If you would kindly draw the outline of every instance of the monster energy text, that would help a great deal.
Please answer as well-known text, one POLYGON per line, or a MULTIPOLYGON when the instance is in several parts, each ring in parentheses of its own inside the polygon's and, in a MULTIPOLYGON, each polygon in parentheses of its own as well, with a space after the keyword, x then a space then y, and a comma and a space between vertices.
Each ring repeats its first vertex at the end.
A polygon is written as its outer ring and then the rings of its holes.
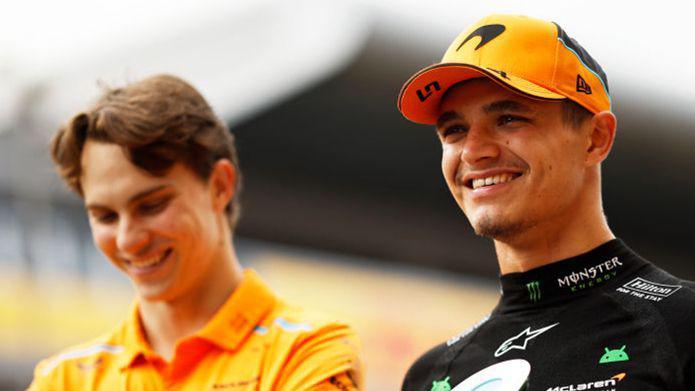
POLYGON ((585 268, 577 272, 573 272, 568 275, 558 279, 558 287, 569 287, 573 292, 597 285, 616 276, 617 272, 611 270, 623 265, 619 260, 618 257, 614 257, 609 260, 589 268, 585 268))
POLYGON ((526 284, 526 286, 529 294, 529 298, 532 302, 536 302, 540 301, 541 297, 540 282, 538 281, 532 281, 526 284))

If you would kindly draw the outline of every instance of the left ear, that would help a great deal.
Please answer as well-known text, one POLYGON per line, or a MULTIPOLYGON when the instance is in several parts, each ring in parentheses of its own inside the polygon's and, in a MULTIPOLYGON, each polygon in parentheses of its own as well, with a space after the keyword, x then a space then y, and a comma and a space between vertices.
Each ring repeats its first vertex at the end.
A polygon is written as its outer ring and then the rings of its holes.
POLYGON ((587 153, 585 162, 587 166, 592 166, 601 163, 608 155, 612 148, 615 137, 617 125, 617 120, 614 114, 609 111, 603 111, 596 114, 591 118, 589 126, 590 126, 587 142, 587 153))
POLYGON ((231 200, 235 193, 236 171, 231 162, 227 159, 219 159, 214 165, 209 180, 211 195, 214 209, 220 212, 224 212, 224 210, 231 200))

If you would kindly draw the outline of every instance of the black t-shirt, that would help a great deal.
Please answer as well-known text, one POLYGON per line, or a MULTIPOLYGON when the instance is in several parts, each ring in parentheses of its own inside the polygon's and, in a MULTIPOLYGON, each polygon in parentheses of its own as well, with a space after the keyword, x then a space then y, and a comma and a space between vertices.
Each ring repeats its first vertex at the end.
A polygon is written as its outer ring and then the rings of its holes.
POLYGON ((490 315, 472 328, 427 352, 408 370, 402 389, 422 391, 520 389, 535 391, 618 390, 695 390, 695 283, 678 279, 640 257, 616 238, 580 256, 546 265, 523 273, 511 273, 501 277, 502 297, 490 315), (510 368, 524 372, 524 367, 529 368, 526 385, 500 386, 510 374, 510 368), (454 388, 481 370, 483 376, 475 376, 475 384, 467 382, 459 388, 454 388), (493 364, 506 363, 490 369, 493 364))

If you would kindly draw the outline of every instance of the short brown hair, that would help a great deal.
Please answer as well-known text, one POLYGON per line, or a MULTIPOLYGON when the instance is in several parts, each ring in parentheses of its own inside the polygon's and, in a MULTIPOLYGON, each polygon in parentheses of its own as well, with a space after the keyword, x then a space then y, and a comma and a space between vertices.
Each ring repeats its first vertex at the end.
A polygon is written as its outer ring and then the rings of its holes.
POLYGON ((562 112, 563 122, 567 125, 573 126, 574 128, 578 128, 580 125, 593 116, 592 112, 575 102, 569 99, 563 99, 562 102, 562 112))
POLYGON ((234 229, 239 215, 239 194, 241 187, 241 175, 233 136, 224 122, 219 119, 201 94, 183 79, 169 75, 155 75, 121 88, 106 88, 102 95, 91 108, 74 116, 68 123, 60 128, 51 143, 52 158, 58 168, 59 173, 72 190, 83 197, 80 180, 81 174, 81 156, 84 145, 88 139, 116 144, 122 147, 125 154, 133 164, 155 176, 165 175, 175 163, 180 162, 202 179, 207 181, 215 163, 221 159, 229 159, 237 170, 234 199, 226 207, 230 228, 234 229))

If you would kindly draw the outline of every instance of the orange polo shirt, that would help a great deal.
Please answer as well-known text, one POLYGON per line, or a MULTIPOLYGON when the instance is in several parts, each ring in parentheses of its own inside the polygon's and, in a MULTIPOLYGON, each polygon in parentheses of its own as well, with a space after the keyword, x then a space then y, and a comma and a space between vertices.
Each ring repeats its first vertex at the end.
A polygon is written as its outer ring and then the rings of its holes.
POLYGON ((29 390, 234 390, 361 390, 363 381, 359 342, 353 331, 346 325, 286 304, 271 292, 254 271, 247 269, 241 283, 210 321, 198 332, 177 342, 172 362, 167 362, 151 349, 143 334, 136 300, 130 316, 112 332, 93 341, 73 348, 39 363, 29 390))

